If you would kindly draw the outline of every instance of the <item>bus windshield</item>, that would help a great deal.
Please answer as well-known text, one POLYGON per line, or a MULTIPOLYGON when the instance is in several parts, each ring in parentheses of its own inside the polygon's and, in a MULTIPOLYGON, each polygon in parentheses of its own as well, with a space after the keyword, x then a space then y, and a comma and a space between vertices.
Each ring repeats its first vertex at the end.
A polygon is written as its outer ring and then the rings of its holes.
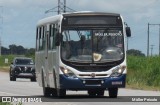
POLYGON ((63 39, 61 46, 61 55, 63 60, 71 62, 88 63, 100 63, 111 62, 121 60, 124 56, 124 48, 123 33, 122 28, 108 28, 106 29, 89 29, 85 30, 81 29, 66 29, 62 31, 63 39))

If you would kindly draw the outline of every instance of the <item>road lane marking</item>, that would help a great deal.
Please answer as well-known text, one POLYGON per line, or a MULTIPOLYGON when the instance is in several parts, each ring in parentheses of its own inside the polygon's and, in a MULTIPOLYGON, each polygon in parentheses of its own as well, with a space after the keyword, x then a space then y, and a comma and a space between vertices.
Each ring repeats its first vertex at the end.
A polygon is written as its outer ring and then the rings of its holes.
POLYGON ((5 92, 0 91, 0 96, 23 96, 23 95, 11 93, 5 92))

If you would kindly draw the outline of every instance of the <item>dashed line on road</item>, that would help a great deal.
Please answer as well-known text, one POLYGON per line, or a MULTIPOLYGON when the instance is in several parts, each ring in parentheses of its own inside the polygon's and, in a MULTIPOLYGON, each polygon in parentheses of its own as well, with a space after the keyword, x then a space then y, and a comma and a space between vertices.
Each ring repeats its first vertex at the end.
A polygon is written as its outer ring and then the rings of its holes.
POLYGON ((11 93, 5 92, 0 91, 0 96, 21 96, 23 95, 11 93))

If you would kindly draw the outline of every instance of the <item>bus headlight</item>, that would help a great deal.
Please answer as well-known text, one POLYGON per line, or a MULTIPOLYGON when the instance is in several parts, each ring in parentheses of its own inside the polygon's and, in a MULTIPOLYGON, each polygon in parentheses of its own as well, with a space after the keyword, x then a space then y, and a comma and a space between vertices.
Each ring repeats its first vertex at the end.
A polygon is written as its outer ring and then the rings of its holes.
POLYGON ((111 77, 117 77, 121 75, 126 68, 126 66, 119 66, 117 67, 113 70, 112 71, 111 77))
POLYGON ((72 78, 76 78, 76 75, 70 70, 66 68, 62 67, 60 67, 61 71, 63 72, 65 76, 72 78))

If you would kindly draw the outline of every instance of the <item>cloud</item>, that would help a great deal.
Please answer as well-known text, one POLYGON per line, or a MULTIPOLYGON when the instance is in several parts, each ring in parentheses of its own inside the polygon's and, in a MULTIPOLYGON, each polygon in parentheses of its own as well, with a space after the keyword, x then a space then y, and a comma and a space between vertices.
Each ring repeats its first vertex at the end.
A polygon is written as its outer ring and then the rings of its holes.
POLYGON ((156 4, 160 3, 158 0, 147 0, 149 1, 143 0, 122 0, 124 1, 120 0, 89 0, 68 0, 69 3, 71 7, 72 8, 76 10, 96 11, 111 12, 119 13, 124 14, 131 17, 136 21, 140 21, 144 18, 149 18, 149 17, 157 14, 155 8, 155 7, 159 6, 157 5, 156 4))
POLYGON ((51 5, 51 2, 53 2, 53 4, 58 0, 46 0, 48 1, 44 0, 1 0, 1 4, 5 6, 12 7, 18 7, 16 8, 21 7, 29 6, 30 7, 34 5, 34 6, 38 5, 36 6, 42 6, 51 5))
POLYGON ((4 6, 8 5, 6 6, 13 6, 11 7, 18 6, 21 4, 22 4, 22 0, 1 0, 1 4, 4 6))
POLYGON ((132 14, 132 16, 135 22, 138 22, 143 20, 144 22, 144 20, 147 21, 154 19, 157 14, 157 12, 153 9, 148 9, 142 12, 137 12, 132 14))

